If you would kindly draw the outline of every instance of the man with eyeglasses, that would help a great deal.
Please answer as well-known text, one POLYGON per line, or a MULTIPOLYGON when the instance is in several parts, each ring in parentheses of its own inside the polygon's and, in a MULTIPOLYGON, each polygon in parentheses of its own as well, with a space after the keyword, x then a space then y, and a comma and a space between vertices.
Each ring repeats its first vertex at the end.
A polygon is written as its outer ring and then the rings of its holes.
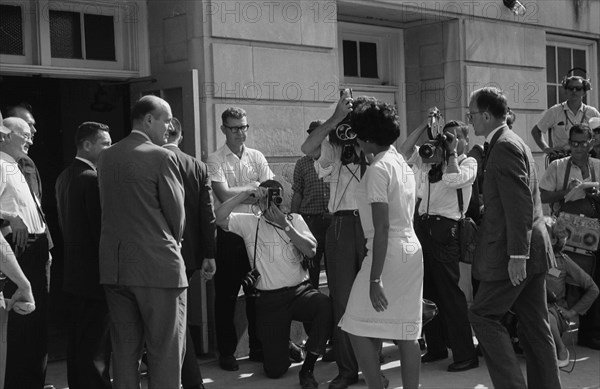
MULTIPOLYGON (((46 233, 47 226, 44 215, 41 210, 39 201, 28 185, 16 161, 26 156, 32 143, 32 133, 27 122, 19 118, 11 117, 3 120, 2 124, 11 132, 2 135, 0 143, 0 218, 7 222, 0 230, 10 245, 25 275, 29 279, 37 308, 31 315, 22 316, 9 312, 5 388, 44 388, 47 362, 47 309, 49 274, 47 264, 49 260, 48 241, 46 233)), ((17 290, 16 285, 10 282, 5 286, 5 293, 10 296, 17 290)))
POLYGON ((566 94, 566 101, 555 105, 546 110, 539 121, 533 128, 531 132, 533 138, 542 151, 547 154, 550 160, 556 159, 568 150, 569 130, 573 125, 583 123, 588 123, 591 118, 596 117, 600 117, 598 110, 593 107, 582 103, 587 91, 591 90, 590 81, 580 76, 571 76, 565 78, 562 84, 566 94), (548 143, 544 138, 543 134, 548 134, 548 143))
MULTIPOLYGON (((221 130, 225 136, 227 142, 208 157, 207 163, 216 201, 215 210, 222 203, 243 192, 258 188, 260 182, 273 179, 274 175, 269 167, 266 159, 260 151, 246 147, 245 143, 249 128, 246 111, 237 107, 230 107, 223 112, 221 130)), ((239 290, 243 279, 251 269, 244 241, 240 236, 217 227, 216 257, 217 269, 215 276, 215 313, 217 344, 219 353, 219 365, 223 370, 234 371, 239 369, 238 363, 234 355, 238 339, 235 328, 234 313, 239 290)), ((249 359, 261 363, 263 359, 261 344, 256 334, 256 318, 254 297, 246 294, 246 313, 248 321, 248 330, 250 354, 249 359)), ((253 213, 251 199, 237 206, 233 211, 240 213, 253 213)))
MULTIPOLYGON (((553 161, 546 170, 540 182, 541 198, 542 202, 552 204, 554 213, 565 212, 595 218, 600 217, 600 210, 596 209, 600 203, 599 190, 597 186, 587 190, 587 197, 565 203, 565 197, 572 189, 585 182, 591 183, 600 181, 600 159, 591 158, 589 153, 593 146, 594 140, 592 131, 587 124, 576 124, 569 131, 569 145, 571 149, 571 156, 553 161), (598 199, 593 206, 594 198, 598 199)), ((578 334, 578 344, 595 349, 600 349, 600 305, 596 301, 586 315, 581 316, 581 322, 578 334)), ((579 264, 586 268, 585 264, 594 263, 598 253, 581 252, 569 254, 579 264)), ((592 277, 597 284, 600 280, 600 275, 597 266, 589 270, 593 272, 592 277)))

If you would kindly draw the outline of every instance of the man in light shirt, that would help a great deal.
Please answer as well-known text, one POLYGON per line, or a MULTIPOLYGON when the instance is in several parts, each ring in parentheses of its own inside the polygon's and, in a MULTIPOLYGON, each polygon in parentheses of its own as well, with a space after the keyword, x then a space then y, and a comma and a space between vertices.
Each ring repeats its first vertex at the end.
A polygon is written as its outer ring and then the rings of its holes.
MULTIPOLYGON (((47 225, 38 200, 30 188, 16 161, 26 156, 32 141, 32 133, 28 124, 23 119, 11 117, 3 120, 3 125, 11 132, 2 135, 0 146, 0 216, 7 224, 1 230, 14 252, 25 275, 30 281, 37 308, 31 315, 23 316, 10 313, 7 344, 8 348, 5 385, 6 389, 14 388, 43 387, 45 378, 47 362, 47 309, 49 269, 46 265, 49 261, 48 242, 46 234, 47 225)), ((6 285, 5 293, 10 296, 16 289, 16 285, 10 282, 6 285)))

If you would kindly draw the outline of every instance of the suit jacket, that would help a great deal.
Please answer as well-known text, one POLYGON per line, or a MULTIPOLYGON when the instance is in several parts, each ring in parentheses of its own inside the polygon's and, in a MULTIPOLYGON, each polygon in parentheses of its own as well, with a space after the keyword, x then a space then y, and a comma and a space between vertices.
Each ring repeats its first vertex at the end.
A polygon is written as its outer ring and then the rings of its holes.
POLYGON ((536 167, 530 150, 520 137, 506 126, 496 132, 490 143, 487 159, 484 166, 483 193, 485 212, 478 233, 478 242, 473 265, 473 274, 477 279, 485 281, 495 281, 509 279, 508 270, 509 255, 529 255, 526 266, 527 276, 547 271, 550 264, 554 259, 551 244, 543 218, 536 167))
POLYGON ((99 248, 101 213, 97 173, 91 166, 80 160, 76 159, 58 177, 55 186, 59 224, 63 234, 64 248, 64 278, 63 289, 68 292, 85 297, 101 300, 105 299, 104 293, 99 281, 99 263, 98 252, 99 248))
POLYGON ((133 131, 129 136, 102 152, 97 164, 100 194, 100 201, 102 209, 100 247, 100 283, 110 285, 137 286, 160 288, 187 287, 187 280, 180 246, 185 222, 184 207, 184 191, 175 155, 171 152, 154 144, 146 136, 133 131))
POLYGON ((194 270, 201 267, 203 258, 215 258, 215 219, 210 181, 206 164, 187 154, 173 144, 163 146, 173 152, 177 158, 180 173, 182 177, 185 194, 185 209, 186 225, 183 233, 182 252, 187 270, 194 270))

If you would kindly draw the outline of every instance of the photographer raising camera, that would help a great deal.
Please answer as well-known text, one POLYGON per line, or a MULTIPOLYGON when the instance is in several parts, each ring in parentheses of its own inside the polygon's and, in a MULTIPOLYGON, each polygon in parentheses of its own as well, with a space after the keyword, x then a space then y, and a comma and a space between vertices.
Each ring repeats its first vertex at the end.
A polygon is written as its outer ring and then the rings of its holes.
MULTIPOLYGON (((437 361, 448 357, 447 346, 452 349, 453 363, 448 366, 448 371, 453 372, 462 371, 479 367, 468 318, 466 297, 459 286, 460 272, 459 268, 460 250, 459 220, 463 218, 471 197, 472 185, 477 175, 477 163, 475 159, 465 155, 469 139, 467 125, 459 121, 451 121, 443 125, 443 119, 438 109, 433 107, 430 111, 427 127, 430 140, 418 149, 420 158, 413 158, 417 184, 418 212, 415 229, 423 248, 424 266, 424 283, 423 297, 437 303, 440 311, 439 315, 423 329, 427 345, 427 352, 422 358, 423 363, 437 361)), ((405 150, 414 147, 405 143, 401 149, 405 150)))
POLYGON ((283 194, 282 184, 273 180, 268 180, 260 184, 259 188, 244 191, 222 204, 215 212, 217 226, 241 236, 245 242, 252 269, 242 282, 246 290, 253 290, 256 295, 256 313, 257 335, 263 345, 264 369, 267 376, 271 378, 279 378, 287 371, 290 365, 288 350, 291 320, 311 323, 308 339, 306 343, 307 356, 299 374, 300 383, 303 388, 319 386, 313 376, 314 365, 319 355, 323 355, 332 327, 332 316, 329 298, 311 286, 304 257, 313 257, 316 252, 316 241, 300 214, 286 214, 279 208, 283 194), (255 197, 254 214, 232 213, 235 207, 255 197))

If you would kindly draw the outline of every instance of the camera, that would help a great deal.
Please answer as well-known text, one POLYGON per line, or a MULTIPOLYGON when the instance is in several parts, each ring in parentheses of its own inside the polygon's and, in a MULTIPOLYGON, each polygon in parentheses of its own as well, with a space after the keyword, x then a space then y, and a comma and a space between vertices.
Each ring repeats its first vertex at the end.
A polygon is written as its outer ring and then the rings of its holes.
POLYGON ((281 195, 281 189, 279 188, 267 188, 267 206, 268 208, 273 204, 278 207, 282 204, 283 200, 283 199, 281 195))
POLYGON ((443 134, 444 120, 440 110, 436 106, 430 109, 428 121, 428 129, 429 141, 424 143, 419 149, 419 155, 422 159, 423 163, 434 164, 440 164, 444 162, 446 158, 446 153, 445 144, 447 137, 443 134))
MULTIPOLYGON (((357 134, 352 129, 350 124, 351 118, 351 112, 329 133, 329 141, 333 144, 341 146, 342 150, 341 161, 343 165, 352 164, 350 163, 359 164, 360 162, 360 158, 356 151, 355 147, 358 145, 357 139, 357 134)), ((340 98, 346 93, 352 98, 352 88, 340 90, 340 98)))
POLYGON ((260 272, 255 268, 248 272, 242 281, 242 287, 245 293, 249 295, 255 295, 258 293, 256 289, 256 285, 261 276, 260 272))

